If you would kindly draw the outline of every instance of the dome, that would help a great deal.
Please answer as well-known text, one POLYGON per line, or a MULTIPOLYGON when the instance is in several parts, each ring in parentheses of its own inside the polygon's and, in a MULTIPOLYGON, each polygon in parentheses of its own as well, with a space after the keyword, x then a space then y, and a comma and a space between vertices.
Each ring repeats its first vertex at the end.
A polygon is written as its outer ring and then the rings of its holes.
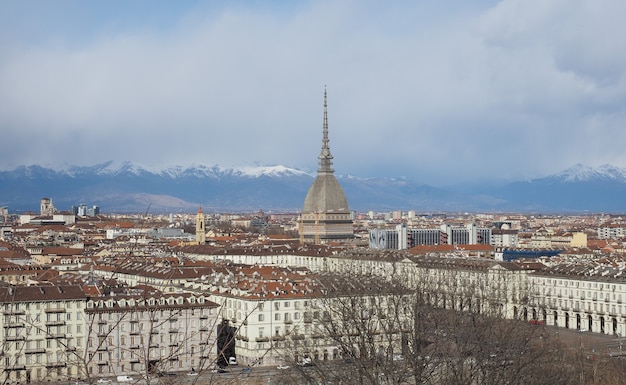
POLYGON ((302 211, 304 213, 335 212, 340 212, 344 213, 349 212, 348 202, 344 192, 334 175, 330 174, 318 174, 313 183, 309 189, 305 199, 302 211))

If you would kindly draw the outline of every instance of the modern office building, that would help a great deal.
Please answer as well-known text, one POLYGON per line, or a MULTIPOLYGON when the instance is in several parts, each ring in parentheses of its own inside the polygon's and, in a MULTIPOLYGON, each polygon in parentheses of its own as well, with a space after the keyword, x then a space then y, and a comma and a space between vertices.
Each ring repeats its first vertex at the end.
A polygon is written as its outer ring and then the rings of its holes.
POLYGON ((469 224, 465 226, 460 226, 442 225, 439 229, 433 228, 407 228, 406 224, 401 224, 392 229, 384 229, 378 228, 370 230, 369 239, 369 247, 375 249, 388 249, 405 250, 420 245, 439 245, 444 244, 457 245, 461 244, 466 245, 485 244, 489 244, 491 237, 491 229, 478 227, 474 224, 469 224))

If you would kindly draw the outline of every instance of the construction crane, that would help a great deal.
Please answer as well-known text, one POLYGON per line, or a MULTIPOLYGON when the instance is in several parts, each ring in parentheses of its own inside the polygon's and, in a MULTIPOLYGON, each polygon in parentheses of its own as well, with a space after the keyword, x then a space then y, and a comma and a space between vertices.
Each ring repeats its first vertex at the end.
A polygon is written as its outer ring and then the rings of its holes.
POLYGON ((144 214, 143 219, 145 220, 147 217, 149 211, 151 207, 151 202, 150 202, 144 214))

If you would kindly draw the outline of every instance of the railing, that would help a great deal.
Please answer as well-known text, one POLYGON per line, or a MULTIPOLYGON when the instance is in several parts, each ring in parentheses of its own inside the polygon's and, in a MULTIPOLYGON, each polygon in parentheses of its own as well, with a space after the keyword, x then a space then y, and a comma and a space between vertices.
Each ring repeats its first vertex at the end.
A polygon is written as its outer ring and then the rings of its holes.
POLYGON ((65 313, 66 311, 66 309, 61 307, 58 307, 54 308, 46 308, 45 311, 47 313, 65 313))
POLYGON ((50 334, 46 335, 46 338, 49 339, 62 339, 66 338, 66 334, 62 333, 57 333, 59 334, 50 334))
POLYGON ((25 311, 23 310, 6 310, 2 313, 5 315, 25 315, 25 311))
POLYGON ((5 328, 21 328, 25 326, 24 322, 10 322, 12 323, 5 324, 4 327, 5 328))
POLYGON ((47 352, 45 348, 35 348, 33 349, 27 349, 25 350, 25 354, 39 354, 47 352))

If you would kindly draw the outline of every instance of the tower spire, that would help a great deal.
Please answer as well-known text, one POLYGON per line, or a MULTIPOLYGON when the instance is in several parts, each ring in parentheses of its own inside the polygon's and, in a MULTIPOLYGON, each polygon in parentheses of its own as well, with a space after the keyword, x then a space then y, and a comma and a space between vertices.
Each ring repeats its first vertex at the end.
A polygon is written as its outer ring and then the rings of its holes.
POLYGON ((331 154, 329 146, 328 129, 327 102, 327 91, 325 85, 324 96, 324 105, 323 128, 323 132, 322 147, 320 155, 318 156, 319 162, 318 174, 332 174, 334 171, 332 167, 332 161, 333 157, 331 154))

